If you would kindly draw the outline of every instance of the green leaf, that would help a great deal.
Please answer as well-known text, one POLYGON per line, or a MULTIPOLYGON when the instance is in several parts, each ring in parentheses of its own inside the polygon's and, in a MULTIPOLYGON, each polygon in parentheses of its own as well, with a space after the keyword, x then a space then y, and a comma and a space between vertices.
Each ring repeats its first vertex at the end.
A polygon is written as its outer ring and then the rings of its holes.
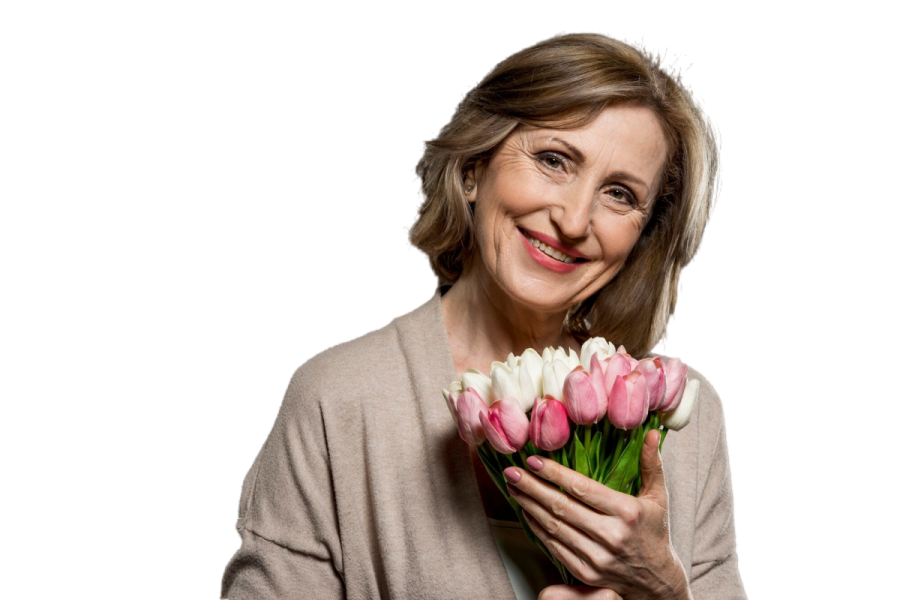
POLYGON ((590 474, 588 460, 584 447, 579 437, 575 437, 574 440, 575 470, 579 473, 590 478, 590 474))
POLYGON ((587 451, 591 468, 591 478, 599 481, 602 464, 601 450, 602 446, 602 435, 598 427, 593 433, 590 445, 587 451))
POLYGON ((623 491, 629 481, 627 477, 630 469, 630 464, 634 458, 635 451, 639 452, 639 445, 634 443, 638 430, 631 430, 628 436, 627 442, 619 442, 624 446, 617 460, 615 460, 612 468, 603 483, 612 489, 619 491, 623 491))
POLYGON ((559 452, 560 456, 560 464, 561 464, 569 469, 568 451, 567 453, 568 448, 565 447, 559 452))
POLYGON ((478 454, 492 480, 507 500, 511 500, 507 490, 505 477, 499 464, 495 458, 490 453, 490 451, 486 450, 479 446, 478 449, 478 454))

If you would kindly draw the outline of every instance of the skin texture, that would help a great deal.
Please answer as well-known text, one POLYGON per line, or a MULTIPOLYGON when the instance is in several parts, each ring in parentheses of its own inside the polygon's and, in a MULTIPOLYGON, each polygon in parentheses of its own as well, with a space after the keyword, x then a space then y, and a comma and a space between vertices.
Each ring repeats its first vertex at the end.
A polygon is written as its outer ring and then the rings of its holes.
POLYGON ((564 130, 519 126, 500 146, 487 164, 481 163, 466 175, 466 185, 474 186, 467 199, 475 204, 475 236, 478 249, 459 279, 441 299, 458 371, 470 366, 488 373, 490 362, 511 352, 519 354, 528 347, 565 346, 578 348, 577 342, 561 330, 568 308, 592 295, 615 276, 622 267, 652 211, 667 152, 663 131, 654 113, 644 107, 612 106, 602 111, 593 121, 578 129, 564 130), (557 273, 536 263, 523 243, 519 228, 549 236, 585 256, 572 273, 557 273), (580 161, 573 148, 582 154, 580 161))
MULTIPOLYGON (((654 112, 641 106, 610 106, 584 127, 566 130, 520 126, 500 145, 488 163, 480 163, 464 176, 473 203, 477 252, 464 268, 461 277, 441 299, 457 375, 470 366, 489 373, 491 361, 532 348, 541 349, 548 346, 580 347, 562 328, 568 309, 596 292, 620 271, 651 214, 667 155, 665 136, 654 112), (580 254, 576 269, 562 274, 542 265, 523 242, 521 228, 547 236, 580 254)), ((650 445, 641 456, 645 486, 637 499, 617 492, 546 459, 540 472, 530 473, 518 468, 521 503, 533 516, 533 530, 565 565, 592 589, 557 585, 542 591, 541 600, 576 598, 690 598, 686 575, 669 541, 667 498, 659 453, 650 445)))

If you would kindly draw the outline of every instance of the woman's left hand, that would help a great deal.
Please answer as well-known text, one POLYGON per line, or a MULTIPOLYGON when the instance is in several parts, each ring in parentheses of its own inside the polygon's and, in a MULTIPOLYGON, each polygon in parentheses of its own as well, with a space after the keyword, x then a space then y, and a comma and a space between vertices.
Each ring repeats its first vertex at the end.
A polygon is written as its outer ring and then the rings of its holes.
POLYGON ((528 466, 537 476, 515 467, 505 469, 509 490, 524 509, 526 519, 536 535, 550 551, 577 578, 588 585, 610 589, 629 599, 690 599, 691 595, 685 571, 672 546, 669 535, 668 502, 661 459, 659 453, 659 431, 650 431, 645 439, 641 454, 641 491, 637 497, 621 493, 546 458, 529 456, 528 466))

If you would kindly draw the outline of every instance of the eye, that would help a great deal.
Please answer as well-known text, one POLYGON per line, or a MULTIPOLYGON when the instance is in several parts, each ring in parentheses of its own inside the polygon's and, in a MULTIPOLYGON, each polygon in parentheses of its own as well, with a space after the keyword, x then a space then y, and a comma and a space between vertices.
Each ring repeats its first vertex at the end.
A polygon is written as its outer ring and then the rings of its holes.
POLYGON ((567 164, 567 158, 556 152, 545 152, 538 155, 537 157, 539 161, 551 170, 558 171, 564 170, 567 164))
POLYGON ((605 192, 618 203, 619 203, 631 206, 637 206, 637 201, 635 196, 629 189, 622 187, 612 187, 605 192))

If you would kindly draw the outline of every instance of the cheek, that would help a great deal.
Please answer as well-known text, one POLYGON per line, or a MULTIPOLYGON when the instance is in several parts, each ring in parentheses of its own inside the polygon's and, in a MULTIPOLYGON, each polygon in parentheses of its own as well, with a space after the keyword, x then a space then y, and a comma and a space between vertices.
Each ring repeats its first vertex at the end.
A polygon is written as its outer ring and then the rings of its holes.
POLYGON ((643 223, 639 220, 621 216, 607 221, 603 223, 594 230, 600 242, 603 254, 603 260, 608 263, 624 261, 627 257, 636 243, 641 233, 643 223))

